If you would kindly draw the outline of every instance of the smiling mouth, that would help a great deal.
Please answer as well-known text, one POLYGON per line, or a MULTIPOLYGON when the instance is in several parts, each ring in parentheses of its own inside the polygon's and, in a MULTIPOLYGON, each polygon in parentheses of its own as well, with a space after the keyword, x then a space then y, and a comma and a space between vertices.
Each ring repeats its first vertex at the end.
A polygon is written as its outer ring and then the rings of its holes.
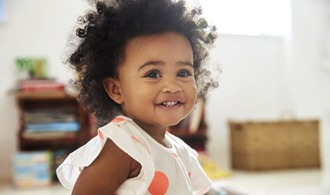
POLYGON ((182 102, 176 101, 172 101, 168 102, 164 102, 159 105, 161 105, 167 107, 172 107, 177 105, 181 103, 182 102))

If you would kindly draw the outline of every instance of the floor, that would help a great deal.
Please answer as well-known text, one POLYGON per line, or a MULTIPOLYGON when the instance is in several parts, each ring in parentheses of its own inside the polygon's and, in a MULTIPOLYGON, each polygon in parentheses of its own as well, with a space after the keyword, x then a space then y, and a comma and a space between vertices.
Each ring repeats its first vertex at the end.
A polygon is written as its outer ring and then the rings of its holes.
MULTIPOLYGON (((232 176, 215 181, 214 182, 215 189, 220 187, 235 191, 239 194, 260 195, 311 195, 317 194, 318 195, 330 195, 330 172, 326 172, 318 169, 312 169, 308 170, 293 170, 273 172, 247 172, 233 171, 232 176)), ((70 191, 66 190, 58 184, 47 187, 22 190, 13 188, 10 184, 0 184, 0 195, 69 195, 70 191)))
POLYGON ((49 187, 42 187, 27 189, 17 189, 12 186, 9 184, 0 184, 0 195, 69 195, 71 194, 70 191, 69 191, 65 189, 60 185, 59 184, 55 184, 49 187))
POLYGON ((238 194, 261 195, 330 195, 330 172, 318 169, 307 169, 305 170, 290 170, 271 172, 253 172, 235 171, 232 176, 218 181, 214 181, 215 188, 219 188, 219 187, 231 190, 238 194))

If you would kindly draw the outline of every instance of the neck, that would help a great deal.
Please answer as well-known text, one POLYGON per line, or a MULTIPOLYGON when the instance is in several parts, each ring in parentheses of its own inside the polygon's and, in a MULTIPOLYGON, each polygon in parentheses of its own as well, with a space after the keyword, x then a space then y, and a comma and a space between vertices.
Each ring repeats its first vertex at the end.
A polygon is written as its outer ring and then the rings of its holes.
POLYGON ((157 125, 153 125, 145 124, 135 121, 140 127, 156 141, 162 145, 166 147, 169 147, 165 144, 164 140, 165 138, 165 134, 168 129, 168 127, 157 125))

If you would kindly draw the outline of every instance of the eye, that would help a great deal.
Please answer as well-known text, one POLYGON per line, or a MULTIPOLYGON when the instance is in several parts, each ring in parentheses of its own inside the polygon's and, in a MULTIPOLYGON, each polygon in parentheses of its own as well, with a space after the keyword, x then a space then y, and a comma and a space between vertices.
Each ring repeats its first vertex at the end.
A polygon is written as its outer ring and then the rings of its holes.
POLYGON ((160 75, 158 71, 154 70, 150 71, 145 75, 145 77, 150 78, 157 79, 155 78, 160 78, 160 75))
POLYGON ((177 74, 178 77, 187 77, 192 75, 190 71, 188 70, 180 70, 177 74))

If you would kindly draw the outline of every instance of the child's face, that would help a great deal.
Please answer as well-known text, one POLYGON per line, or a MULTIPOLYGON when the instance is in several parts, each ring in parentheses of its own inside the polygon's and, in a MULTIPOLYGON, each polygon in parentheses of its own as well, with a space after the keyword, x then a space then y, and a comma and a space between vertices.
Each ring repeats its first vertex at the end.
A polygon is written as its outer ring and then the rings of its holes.
POLYGON ((192 48, 189 42, 185 37, 175 33, 164 33, 166 34, 138 37, 129 41, 125 49, 125 59, 118 69, 118 79, 110 82, 105 82, 108 93, 114 101, 122 105, 124 113, 133 119, 138 123, 145 125, 158 126, 170 126, 176 124, 189 114, 195 104, 197 91, 194 77, 193 58, 192 48))

